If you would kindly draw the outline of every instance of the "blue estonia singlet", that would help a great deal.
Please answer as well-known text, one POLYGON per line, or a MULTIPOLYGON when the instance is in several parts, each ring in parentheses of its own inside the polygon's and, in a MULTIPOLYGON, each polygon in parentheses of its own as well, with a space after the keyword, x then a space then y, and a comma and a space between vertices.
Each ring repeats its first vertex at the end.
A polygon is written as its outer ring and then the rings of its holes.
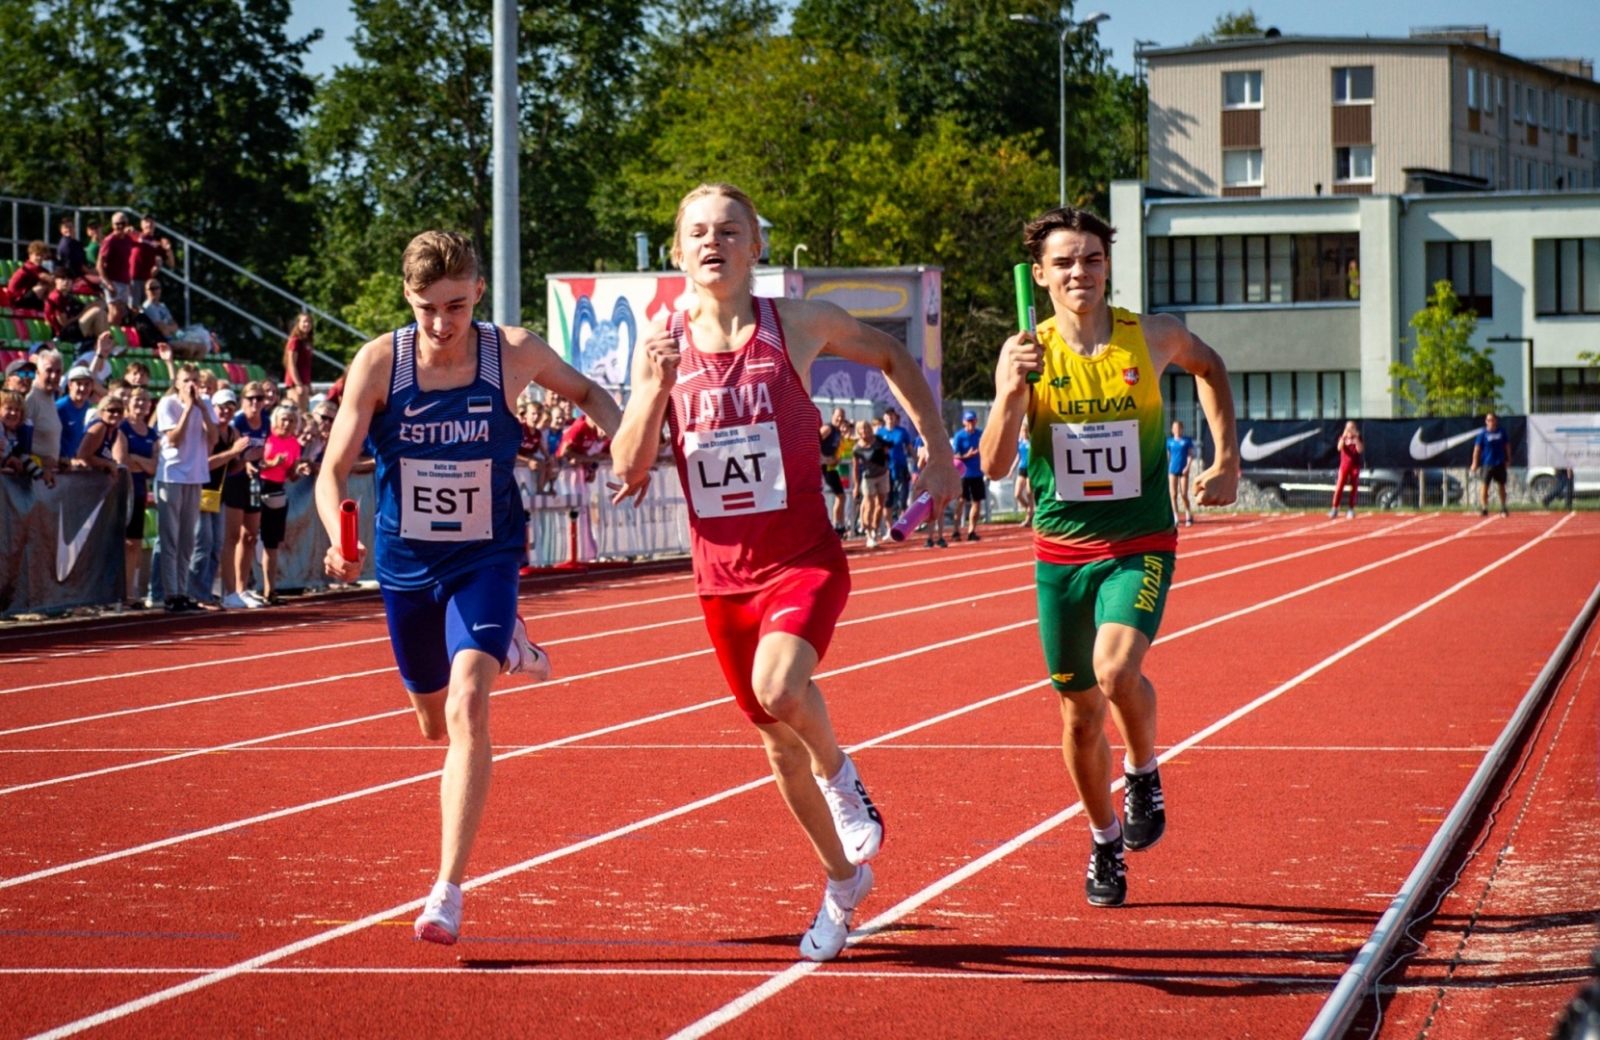
POLYGON ((524 552, 526 515, 513 476, 523 426, 506 404, 501 375, 501 336, 492 323, 474 322, 478 346, 477 373, 471 385, 445 390, 421 390, 415 383, 417 326, 413 324, 394 332, 393 369, 386 407, 372 418, 366 446, 376 461, 377 507, 375 565, 381 587, 418 591, 470 570, 505 563, 517 566, 524 552))

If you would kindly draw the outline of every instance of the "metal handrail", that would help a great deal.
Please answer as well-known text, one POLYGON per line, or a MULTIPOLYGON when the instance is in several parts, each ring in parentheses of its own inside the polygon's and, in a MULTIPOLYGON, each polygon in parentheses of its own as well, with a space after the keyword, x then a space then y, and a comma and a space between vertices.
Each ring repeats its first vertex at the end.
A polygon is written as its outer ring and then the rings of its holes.
MULTIPOLYGON (((364 341, 372 337, 279 286, 268 281, 173 228, 156 221, 156 228, 174 239, 184 252, 184 273, 164 266, 159 270, 188 291, 197 291, 203 296, 221 305, 272 335, 284 335, 283 329, 249 312, 198 284, 189 274, 189 251, 193 250, 248 278, 322 320, 364 341)), ((49 226, 52 210, 73 213, 75 231, 81 231, 81 215, 85 212, 124 212, 136 219, 142 218, 142 211, 135 207, 94 205, 74 206, 0 194, 0 203, 10 203, 12 210, 11 236, 0 236, 0 242, 10 241, 15 259, 23 240, 19 233, 19 206, 37 206, 43 211, 44 239, 48 241, 51 230, 49 226)), ((348 366, 343 361, 314 348, 313 355, 343 371, 348 366)))

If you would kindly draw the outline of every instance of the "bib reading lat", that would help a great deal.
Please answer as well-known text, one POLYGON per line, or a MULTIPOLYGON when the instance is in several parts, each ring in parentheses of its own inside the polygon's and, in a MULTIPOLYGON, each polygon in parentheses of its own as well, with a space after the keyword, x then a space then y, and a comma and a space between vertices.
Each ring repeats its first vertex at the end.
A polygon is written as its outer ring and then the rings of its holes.
POLYGON ((1057 423, 1051 425, 1056 499, 1063 501, 1097 501, 1138 498, 1142 490, 1138 419, 1104 423, 1057 423))
POLYGON ((489 540, 493 535, 491 474, 491 460, 422 460, 402 458, 400 462, 402 495, 400 533, 402 538, 426 541, 466 541, 489 540))
POLYGON ((768 422, 702 431, 684 431, 683 448, 692 507, 701 519, 781 510, 787 506, 787 491, 776 422, 768 422))

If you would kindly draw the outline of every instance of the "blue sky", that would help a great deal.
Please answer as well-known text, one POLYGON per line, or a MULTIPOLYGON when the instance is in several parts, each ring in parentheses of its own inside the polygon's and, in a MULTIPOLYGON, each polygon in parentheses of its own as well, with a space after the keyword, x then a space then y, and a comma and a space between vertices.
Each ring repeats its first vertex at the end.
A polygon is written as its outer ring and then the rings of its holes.
MULTIPOLYGON (((1595 0, 1543 0, 1511 6, 1500 0, 1257 0, 1237 3, 1197 4, 1190 0, 1078 0, 1077 11, 1081 16, 1100 9, 1113 17, 1101 26, 1102 40, 1111 48, 1115 65, 1130 71, 1135 37, 1170 45, 1186 43, 1207 29, 1220 11, 1252 6, 1264 23, 1291 34, 1404 36, 1411 26, 1451 24, 1486 24, 1501 31, 1503 51, 1524 58, 1567 56, 1600 58, 1600 21, 1595 0)), ((289 30, 296 36, 321 27, 326 37, 314 46, 306 67, 314 74, 322 74, 353 58, 347 40, 355 25, 351 9, 343 0, 294 0, 289 30)))

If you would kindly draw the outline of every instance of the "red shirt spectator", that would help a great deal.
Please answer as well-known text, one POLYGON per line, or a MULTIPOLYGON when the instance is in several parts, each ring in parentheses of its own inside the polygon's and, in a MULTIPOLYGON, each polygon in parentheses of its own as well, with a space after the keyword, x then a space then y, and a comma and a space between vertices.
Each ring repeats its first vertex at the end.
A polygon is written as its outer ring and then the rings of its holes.
POLYGON ((158 243, 142 236, 130 236, 132 240, 130 251, 130 282, 142 282, 152 276, 158 268, 162 253, 158 243))
POLYGON ((11 300, 17 301, 30 292, 38 283, 47 279, 48 275, 42 266, 30 259, 13 273, 7 284, 7 289, 11 300))
POLYGON ((104 277, 114 282, 127 284, 134 281, 132 273, 133 257, 136 241, 135 236, 122 225, 104 239, 99 252, 99 264, 104 277))
POLYGON ((83 309, 83 304, 69 288, 63 288, 68 279, 62 276, 57 278, 57 288, 49 293, 44 304, 44 314, 56 337, 60 337, 64 329, 76 325, 77 319, 83 309))
POLYGON ((579 417, 562 433, 557 452, 557 457, 574 465, 582 467, 587 477, 592 478, 597 470, 597 459, 609 449, 609 442, 585 414, 579 417))

